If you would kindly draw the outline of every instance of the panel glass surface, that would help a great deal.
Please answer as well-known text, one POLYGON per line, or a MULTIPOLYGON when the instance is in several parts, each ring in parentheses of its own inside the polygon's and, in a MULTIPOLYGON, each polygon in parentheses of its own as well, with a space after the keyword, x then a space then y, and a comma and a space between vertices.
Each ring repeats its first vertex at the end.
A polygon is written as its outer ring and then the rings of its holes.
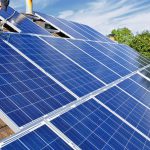
POLYGON ((0 41, 0 108, 4 112, 19 126, 21 126, 26 124, 38 118, 43 116, 48 113, 75 100, 75 98, 65 90, 52 80, 21 56, 1 40, 0 41))
POLYGON ((141 104, 133 98, 118 88, 116 87, 114 87, 95 97, 102 102, 112 110, 116 112, 116 113, 122 117, 130 123, 135 127, 141 131, 141 132, 150 137, 149 133, 150 131, 150 122, 149 118, 150 114, 150 109, 147 108, 141 104))
POLYGON ((99 32, 87 25, 76 23, 74 23, 80 25, 80 27, 81 27, 86 31, 92 35, 96 37, 98 37, 98 41, 103 42, 116 43, 114 41, 110 40, 110 39, 99 32))
POLYGON ((12 44, 41 67, 51 75, 54 77, 71 90, 76 94, 79 96, 83 96, 96 90, 105 85, 99 81, 74 63, 51 47, 40 39, 34 36, 24 35, 11 35, 8 41, 12 44))
POLYGON ((150 79, 150 67, 148 67, 148 68, 142 71, 141 72, 141 73, 150 79))
POLYGON ((19 29, 20 29, 22 33, 31 33, 45 35, 50 35, 50 33, 41 27, 37 25, 30 20, 25 16, 24 15, 19 13, 10 7, 9 6, 7 11, 8 12, 6 12, 2 10, 0 12, 0 16, 1 16, 19 29))
MULTIPOLYGON (((58 38, 60 39, 45 37, 42 38, 45 40, 64 54, 66 55, 80 65, 91 73, 93 74, 104 82, 106 83, 110 83, 120 78, 120 76, 115 72, 114 72, 109 68, 104 65, 104 64, 97 61, 87 54, 67 41, 63 39, 58 38)), ((124 71, 122 67, 121 69, 124 71)))
POLYGON ((72 148, 59 137, 48 127, 45 125, 27 134, 11 143, 3 147, 2 146, 2 150, 55 150, 63 150, 61 149, 68 150, 72 150, 72 148))
POLYGON ((82 149, 91 150, 98 150, 102 149, 106 150, 119 149, 117 150, 126 149, 131 149, 129 150, 138 149, 149 149, 150 142, 148 141, 140 135, 111 113, 95 101, 91 100, 73 109, 57 118, 52 121, 53 124, 67 136, 76 144, 82 149))
POLYGON ((89 41, 91 42, 87 42, 99 51, 105 53, 107 56, 111 58, 117 62, 118 62, 127 69, 133 72, 134 71, 141 67, 139 63, 137 62, 139 61, 133 60, 131 62, 131 58, 127 57, 129 56, 124 55, 124 57, 122 56, 121 58, 120 54, 113 52, 116 51, 113 47, 109 46, 111 47, 106 46, 108 47, 104 46, 107 44, 105 43, 99 43, 93 42, 89 41), (134 64, 131 63, 134 62, 134 64))
POLYGON ((149 107, 150 105, 150 81, 147 80, 140 76, 140 75, 137 74, 128 79, 124 81, 117 85, 121 88, 128 93, 133 96, 138 100, 144 104, 149 107))
MULTIPOLYGON (((98 41, 103 42, 115 43, 113 41, 101 34, 93 29, 94 31, 93 33, 90 28, 90 27, 83 24, 82 24, 75 22, 71 22, 75 25, 77 25, 75 26, 81 29, 82 29, 82 33, 83 31, 87 33, 86 34, 88 33, 89 34, 93 37, 91 38, 87 38, 90 40, 98 41), (93 38, 94 36, 94 40, 93 38)), ((85 35, 84 33, 83 35, 85 35)))
POLYGON ((48 16, 48 15, 37 12, 36 14, 41 17, 45 21, 51 24, 58 29, 59 27, 59 31, 60 30, 68 35, 74 38, 84 39, 88 39, 87 38, 83 36, 79 33, 74 30, 60 21, 56 18, 52 16, 48 16))
POLYGON ((109 57, 104 53, 100 50, 99 51, 85 42, 86 41, 76 40, 72 40, 70 39, 69 41, 78 47, 83 51, 89 55, 93 58, 97 60, 99 62, 103 64, 107 67, 121 76, 124 76, 130 73, 130 71, 123 66, 118 62, 114 60, 112 59, 114 58, 109 57))

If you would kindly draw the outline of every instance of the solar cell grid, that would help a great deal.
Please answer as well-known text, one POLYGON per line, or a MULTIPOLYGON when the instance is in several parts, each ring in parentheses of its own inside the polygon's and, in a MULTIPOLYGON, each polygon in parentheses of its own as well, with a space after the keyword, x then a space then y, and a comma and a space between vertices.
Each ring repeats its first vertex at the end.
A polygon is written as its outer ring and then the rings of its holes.
POLYGON ((47 150, 60 149, 71 150, 72 148, 53 132, 50 128, 45 125, 41 126, 43 127, 40 127, 33 131, 20 138, 13 142, 3 147, 2 146, 2 150, 30 150, 47 150))
POLYGON ((130 58, 126 57, 125 58, 120 56, 120 55, 117 54, 112 51, 113 47, 111 48, 105 47, 105 43, 101 43, 91 42, 92 41, 88 42, 90 41, 87 42, 99 51, 104 53, 108 56, 112 58, 114 60, 118 62, 122 65, 127 69, 133 72, 133 71, 137 70, 139 66, 136 66, 131 63, 129 63, 131 62, 127 60, 130 58))
POLYGON ((99 32, 95 30, 89 26, 88 25, 80 24, 75 22, 75 24, 81 25, 79 26, 81 27, 86 31, 92 35, 99 38, 98 39, 97 41, 106 42, 114 43, 115 42, 111 40, 99 32))
POLYGON ((150 79, 150 67, 148 67, 148 68, 140 72, 142 73, 142 74, 146 76, 146 77, 150 79))
POLYGON ((124 67, 118 62, 109 57, 100 51, 99 51, 93 47, 87 44, 86 42, 78 40, 72 40, 70 39, 69 41, 78 47, 83 51, 88 54, 92 57, 98 61, 98 62, 103 64, 109 68, 113 71, 117 73, 118 75, 123 76, 124 76, 130 73, 131 72, 124 67))
POLYGON ((106 150, 110 149, 141 150, 150 150, 150 122, 149 118, 150 114, 150 68, 144 66, 150 64, 150 60, 142 56, 137 52, 131 48, 125 45, 115 43, 100 33, 88 26, 74 22, 50 16, 40 13, 36 13, 41 19, 47 22, 72 39, 66 39, 50 37, 40 35, 50 35, 50 33, 10 7, 7 12, 0 11, 0 16, 5 19, 9 18, 9 22, 21 30, 22 33, 33 33, 31 34, 9 34, 7 33, 1 34, 0 45, 0 109, 9 117, 10 121, 20 127, 31 127, 28 133, 24 134, 25 128, 19 128, 24 130, 19 136, 10 137, 0 144, 0 149, 3 144, 2 150, 40 150, 63 149, 68 150, 73 149, 65 142, 67 136, 70 144, 75 144, 82 149, 89 150, 106 150), (105 87, 106 84, 108 89, 110 86, 114 86, 95 97, 92 92, 105 87), (37 128, 37 124, 32 124, 36 119, 39 124, 42 117, 47 125, 43 125, 37 128), (138 73, 122 81, 118 80, 127 75, 135 71, 138 73), (56 113, 54 117, 48 116, 47 120, 43 117, 52 112, 56 113), (51 126, 51 122, 54 126, 53 131, 47 126, 51 126), (60 112, 56 110, 61 108, 61 115, 57 116, 60 112), (83 96, 84 99, 75 100, 83 96), (147 68, 141 71, 141 67, 147 68), (62 107, 70 103, 67 107, 62 107), (90 93, 90 97, 86 96, 90 93), (120 81, 122 83, 116 84, 120 81))
POLYGON ((95 40, 93 41, 99 40, 97 39, 93 36, 91 35, 87 32, 83 30, 73 23, 64 19, 58 18, 57 18, 59 21, 63 23, 77 32, 83 36, 87 39, 90 40, 95 40))
POLYGON ((36 15, 43 19, 45 21, 51 24, 55 27, 60 30, 64 33, 68 35, 70 37, 82 39, 87 39, 87 38, 83 36, 79 33, 74 30, 63 23, 56 18, 51 16, 50 16, 37 12, 36 15))
POLYGON ((17 48, 23 53, 31 59, 51 75, 58 80, 72 91, 79 96, 83 96, 104 86, 104 84, 95 78, 71 61, 61 54, 44 42, 38 38, 34 36, 24 35, 11 35, 11 37, 8 41, 17 48), (19 44, 18 42, 19 39, 19 44))
POLYGON ((118 46, 117 45, 119 44, 114 44, 104 43, 101 45, 105 47, 110 50, 111 50, 111 52, 117 55, 125 60, 127 60, 130 64, 135 66, 136 67, 141 68, 139 67, 143 67, 149 64, 144 61, 143 63, 141 56, 139 55, 137 56, 133 54, 132 56, 132 53, 126 53, 125 47, 124 49, 123 49, 118 46))
POLYGON ((91 101, 85 102, 85 103, 53 120, 52 121, 53 124, 59 129, 67 136, 76 144, 82 149, 88 149, 86 150, 97 149, 149 149, 149 144, 150 144, 147 140, 137 133, 123 122, 116 117, 103 107, 93 100, 89 100, 91 101))
POLYGON ((0 108, 19 126, 25 125, 26 124, 56 109, 69 103, 75 99, 74 97, 52 80, 21 56, 2 41, 0 39, 0 54, 1 58, 0 67, 0 108))
POLYGON ((143 133, 148 136, 150 136, 149 134, 150 130, 150 120, 149 122, 150 109, 144 106, 135 99, 130 96, 124 92, 120 89, 116 87, 113 87, 105 92, 96 96, 97 99, 102 102, 118 114, 125 119, 134 126, 138 129, 143 133))
POLYGON ((137 74, 131 77, 132 78, 127 79, 119 84, 118 85, 118 86, 131 95, 141 102, 145 105, 149 107, 150 105, 150 100, 149 102, 150 94, 149 87, 150 82, 148 81, 139 75, 137 74))
POLYGON ((12 8, 10 7, 9 6, 7 12, 2 10, 0 12, 0 16, 7 20, 7 18, 9 22, 21 30, 22 33, 31 33, 45 35, 50 35, 50 33, 44 29, 34 23, 22 14, 19 13, 12 8))
POLYGON ((120 47, 126 51, 126 52, 136 56, 140 56, 140 57, 144 62, 149 63, 150 63, 150 60, 148 58, 141 56, 140 55, 136 50, 126 45, 120 45, 119 43, 118 47, 120 47))
MULTIPOLYGON (((113 41, 108 38, 107 38, 103 35, 95 31, 96 32, 92 32, 90 29, 90 27, 87 28, 86 25, 77 23, 78 22, 74 22, 70 21, 75 25, 77 25, 75 26, 81 29, 82 29, 82 33, 83 31, 91 35, 93 37, 91 38, 87 38, 90 40, 92 40, 93 39, 93 41, 107 42, 114 43, 113 41), (94 39, 92 38, 94 37, 94 39)), ((83 34, 84 36, 84 33, 83 34)))
POLYGON ((94 59, 87 53, 76 47, 67 41, 63 39, 59 39, 44 37, 43 39, 45 40, 54 47, 56 48, 64 54, 68 56, 70 58, 76 62, 84 68, 103 81, 103 82, 108 83, 115 81, 117 79, 119 79, 119 75, 114 71, 107 67, 102 63, 94 59), (74 57, 75 56, 77 57, 74 57))

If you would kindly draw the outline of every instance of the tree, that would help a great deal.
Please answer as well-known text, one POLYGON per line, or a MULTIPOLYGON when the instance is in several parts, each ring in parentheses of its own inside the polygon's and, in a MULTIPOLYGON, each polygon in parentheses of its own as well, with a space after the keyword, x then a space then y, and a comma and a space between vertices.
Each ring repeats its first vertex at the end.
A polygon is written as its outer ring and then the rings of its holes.
POLYGON ((135 49, 139 52, 145 56, 150 58, 150 32, 149 31, 145 31, 140 34, 137 34, 129 45, 130 46, 135 49))
POLYGON ((130 45, 131 41, 133 40, 134 36, 132 32, 132 31, 127 28, 121 28, 117 29, 112 30, 111 34, 115 35, 114 36, 114 38, 117 42, 118 40, 118 44, 119 43, 130 45))

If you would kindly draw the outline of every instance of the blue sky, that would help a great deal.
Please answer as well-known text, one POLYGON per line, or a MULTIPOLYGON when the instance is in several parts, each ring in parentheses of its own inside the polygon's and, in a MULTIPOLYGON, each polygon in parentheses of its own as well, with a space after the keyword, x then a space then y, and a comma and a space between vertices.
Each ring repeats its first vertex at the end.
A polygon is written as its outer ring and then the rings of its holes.
MULTIPOLYGON (((127 27, 131 29, 134 33, 140 32, 144 30, 150 30, 150 0, 96 0, 33 0, 34 4, 34 10, 53 15, 59 17, 83 23, 89 25, 104 34, 108 34, 110 33, 112 29, 117 28, 127 27)), ((18 10, 19 11, 24 12, 25 10, 25 0, 10 0, 11 2, 11 6, 18 10)))

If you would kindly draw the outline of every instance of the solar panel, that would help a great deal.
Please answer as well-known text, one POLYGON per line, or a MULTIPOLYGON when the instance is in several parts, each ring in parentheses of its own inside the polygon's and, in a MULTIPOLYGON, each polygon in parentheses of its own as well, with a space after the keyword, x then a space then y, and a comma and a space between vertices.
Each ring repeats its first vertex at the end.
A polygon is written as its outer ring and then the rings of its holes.
POLYGON ((37 150, 45 150, 60 149, 71 150, 72 148, 66 143, 57 135, 47 126, 45 125, 42 126, 30 132, 23 136, 18 138, 14 141, 5 146, 2 147, 2 150, 30 150, 28 149, 37 150))
POLYGON ((140 72, 142 73, 142 74, 146 76, 144 77, 147 77, 150 81, 150 67, 140 72))
POLYGON ((96 38, 96 41, 107 42, 112 43, 116 43, 114 41, 110 40, 110 39, 99 32, 90 27, 90 26, 83 24, 75 22, 71 22, 74 24, 78 27, 82 29, 83 30, 96 38))
MULTIPOLYGON (((75 25, 77 26, 74 28, 78 28, 77 27, 81 29, 82 29, 83 36, 84 34, 85 36, 85 32, 91 35, 92 37, 92 38, 88 38, 89 40, 93 40, 93 37, 96 38, 94 40, 96 41, 107 42, 114 43, 114 42, 105 36, 95 30, 88 26, 80 23, 69 21, 71 22, 75 25)), ((80 30, 79 32, 81 32, 80 30)))
POLYGON ((18 126, 22 126, 30 122, 51 112, 56 109, 65 105, 76 99, 69 93, 64 89, 34 66, 24 58, 16 52, 1 40, 0 41, 0 109, 8 115, 18 126))
POLYGON ((103 53, 109 57, 110 57, 117 62, 118 62, 127 69, 131 72, 132 72, 142 67, 139 63, 140 62, 136 59, 132 60, 134 59, 132 59, 128 56, 120 53, 120 55, 118 51, 121 51, 118 49, 116 49, 112 46, 108 46, 110 45, 104 46, 107 44, 103 43, 98 43, 90 41, 88 41, 88 43, 98 50, 103 53), (116 52, 117 50, 117 54, 116 52))
POLYGON ((1 34, 0 45, 0 118, 6 122, 14 131, 15 129, 10 125, 14 125, 18 129, 14 135, 0 142, 0 149, 5 150, 11 150, 30 149, 34 150, 67 149, 99 150, 118 149, 132 150, 141 149, 146 150, 150 149, 150 123, 149 119, 150 93, 150 60, 142 56, 137 52, 128 46, 121 44, 117 44, 90 27, 82 24, 50 16, 40 13, 35 13, 38 17, 47 22, 70 38, 50 37, 48 32, 32 22, 23 15, 18 13, 9 7, 8 12, 0 11, 0 19, 7 19, 11 16, 9 23, 26 34, 8 33, 1 34))
POLYGON ((58 80, 67 87, 73 92, 79 96, 83 96, 96 90, 104 86, 104 84, 100 81, 91 75, 86 71, 78 65, 77 65, 64 56, 53 48, 38 38, 34 36, 26 35, 16 35, 14 34, 10 36, 9 41, 9 42, 17 48, 23 53, 31 59, 48 73, 58 80))
MULTIPOLYGON (((59 39, 53 38, 43 37, 43 39, 47 41, 49 43, 54 47, 73 60, 79 64, 84 68, 93 74, 101 80, 106 83, 109 83, 114 81, 120 78, 120 77, 117 72, 115 72, 113 68, 106 67, 105 64, 101 63, 101 59, 100 61, 98 61, 94 59, 89 55, 88 51, 85 52, 78 48, 73 45, 67 41, 63 39, 59 39), (77 56, 75 57, 74 58, 74 53, 77 56)), ((92 51, 88 45, 87 46, 85 49, 89 48, 92 51)), ((123 73, 125 68, 121 68, 122 71, 123 69, 123 73)), ((83 41, 80 43, 84 43, 83 41)))
POLYGON ((56 28, 68 35, 70 37, 79 39, 90 40, 97 41, 108 42, 115 43, 101 34, 95 31, 97 33, 94 33, 90 31, 83 25, 73 22, 69 21, 59 18, 53 17, 55 16, 50 16, 37 12, 36 15, 48 23, 52 25, 56 28))
POLYGON ((16 27, 21 30, 22 33, 30 33, 39 34, 46 35, 50 35, 50 33, 44 29, 34 23, 25 16, 24 15, 17 12, 17 11, 10 7, 9 6, 7 11, 1 10, 0 13, 1 18, 5 19, 10 23, 16 27))
POLYGON ((51 122, 77 145, 82 149, 90 150, 111 149, 149 149, 149 146, 150 142, 129 126, 117 117, 111 113, 105 108, 97 103, 96 101, 92 100, 89 101, 73 109, 57 118, 51 121, 51 122))
POLYGON ((150 103, 149 101, 150 99, 150 81, 149 81, 141 76, 137 74, 131 77, 132 78, 127 79, 119 84, 117 85, 132 96, 134 97, 148 107, 149 107, 150 103))
POLYGON ((35 15, 42 19, 46 22, 52 24, 53 26, 61 31, 68 36, 73 38, 86 39, 88 39, 82 35, 66 25, 61 22, 56 18, 52 16, 49 16, 38 12, 34 14, 37 14, 35 15))
MULTIPOLYGON (((118 87, 114 87, 95 97, 98 99, 122 117, 143 133, 149 137, 150 128, 149 123, 150 123, 149 120, 150 109, 149 109, 147 104, 146 107, 145 107, 140 99, 136 99, 125 92, 119 88, 118 87)), ((132 96, 134 96, 133 94, 132 96)))

